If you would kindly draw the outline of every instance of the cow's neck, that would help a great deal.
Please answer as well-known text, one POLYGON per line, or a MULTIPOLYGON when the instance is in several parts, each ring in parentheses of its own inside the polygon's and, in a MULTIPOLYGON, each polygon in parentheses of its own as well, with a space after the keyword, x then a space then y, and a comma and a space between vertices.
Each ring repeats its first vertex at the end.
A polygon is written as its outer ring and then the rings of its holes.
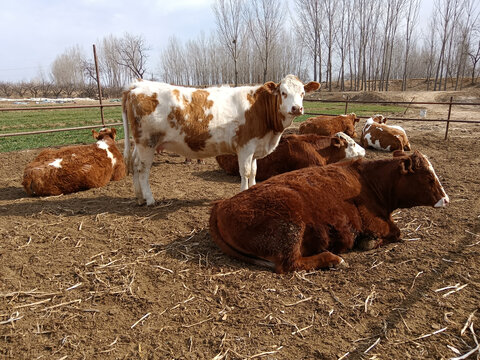
POLYGON ((375 197, 377 202, 384 210, 386 214, 391 214, 394 210, 398 208, 399 200, 395 190, 398 176, 401 176, 399 172, 399 161, 396 159, 386 159, 384 160, 363 160, 358 163, 361 164, 361 170, 363 181, 366 185, 371 190, 371 194, 375 197))

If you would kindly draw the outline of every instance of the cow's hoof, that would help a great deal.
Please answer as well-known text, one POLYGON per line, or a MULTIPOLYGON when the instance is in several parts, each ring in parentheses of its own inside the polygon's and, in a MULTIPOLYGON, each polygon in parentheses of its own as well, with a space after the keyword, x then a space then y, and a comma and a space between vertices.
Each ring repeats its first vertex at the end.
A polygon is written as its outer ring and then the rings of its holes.
POLYGON ((374 249, 378 247, 378 240, 374 239, 370 239, 368 240, 364 240, 359 242, 357 246, 358 249, 361 250, 365 251, 374 249))
POLYGON ((341 257, 341 261, 339 263, 334 265, 333 267, 337 269, 348 268, 349 266, 347 262, 343 259, 341 257))

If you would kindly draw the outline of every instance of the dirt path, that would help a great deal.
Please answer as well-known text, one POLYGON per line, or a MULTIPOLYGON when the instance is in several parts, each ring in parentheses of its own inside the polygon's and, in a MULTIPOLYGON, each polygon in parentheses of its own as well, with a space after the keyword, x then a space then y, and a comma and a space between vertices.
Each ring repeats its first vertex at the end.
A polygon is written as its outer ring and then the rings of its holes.
MULTIPOLYGON (((227 258, 212 242, 208 232, 209 209, 212 201, 234 195, 239 190, 239 179, 225 175, 211 158, 203 165, 183 165, 183 158, 172 155, 157 155, 150 180, 158 205, 149 208, 135 206, 131 177, 102 188, 69 195, 49 198, 26 198, 20 184, 23 169, 39 150, 0 154, 0 357, 10 359, 106 359, 214 359, 339 359, 436 359, 454 357, 453 347, 463 354, 476 346, 469 329, 460 334, 470 314, 478 310, 480 302, 480 181, 479 176, 480 126, 452 126, 449 141, 443 141, 444 124, 404 122, 412 146, 429 156, 451 198, 451 205, 445 209, 420 208, 397 211, 394 216, 402 231, 404 241, 371 251, 347 253, 344 257, 350 265, 348 269, 281 275, 227 258), (454 288, 442 289, 457 284, 458 291, 449 293, 454 288)), ((391 155, 367 151, 367 158, 377 158, 391 155)), ((478 335, 478 320, 473 324, 478 335)))

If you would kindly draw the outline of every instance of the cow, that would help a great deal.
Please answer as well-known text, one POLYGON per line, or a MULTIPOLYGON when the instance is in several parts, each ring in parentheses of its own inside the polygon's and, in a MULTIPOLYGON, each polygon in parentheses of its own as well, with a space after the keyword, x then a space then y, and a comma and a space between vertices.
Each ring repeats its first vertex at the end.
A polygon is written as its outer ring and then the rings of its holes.
POLYGON ((397 151, 392 158, 377 160, 359 159, 317 167, 309 167, 276 176, 228 199, 213 203, 209 223, 210 233, 213 240, 223 252, 244 261, 269 267, 278 273, 334 267, 345 265, 344 260, 338 255, 355 247, 369 249, 400 240, 400 231, 390 215, 395 209, 422 206, 445 207, 449 202, 449 198, 441 184, 430 162, 424 155, 417 151, 408 156, 397 151))
MULTIPOLYGON (((278 145, 272 153, 265 157, 257 161, 257 170, 256 179, 262 181, 279 174, 310 166, 320 166, 348 159, 365 156, 365 150, 346 134, 342 133, 338 133, 334 136, 330 137, 313 134, 293 135, 295 134, 283 135, 278 145)), ((216 157, 218 165, 230 175, 239 175, 238 160, 235 155, 220 155, 216 157)))
POLYGON ((318 89, 321 84, 312 81, 305 85, 295 75, 287 75, 280 83, 268 82, 262 85, 234 87, 213 87, 200 89, 175 86, 163 83, 141 80, 132 83, 129 89, 124 91, 122 99, 122 115, 126 136, 124 155, 129 168, 133 168, 133 183, 138 204, 153 205, 155 202, 148 181, 154 153, 157 148, 169 150, 189 158, 204 158, 224 154, 238 154, 242 191, 255 184, 256 166, 256 159, 264 157, 274 150, 285 128, 291 125, 295 117, 303 114, 303 96, 318 89), (134 151, 130 153, 129 130, 128 121, 131 127, 135 144, 134 151))
POLYGON ((104 128, 97 132, 92 129, 92 136, 98 141, 93 144, 68 146, 55 149, 45 149, 30 163, 25 167, 22 185, 28 195, 46 196, 66 194, 104 186, 111 180, 116 181, 123 179, 127 175, 123 156, 115 144, 116 128, 104 128))
POLYGON ((362 130, 360 141, 363 147, 386 151, 405 150, 412 150, 407 136, 405 130, 399 126, 391 125, 386 125, 386 118, 377 114, 367 120, 362 130))
POLYGON ((299 129, 299 134, 304 134, 311 133, 326 136, 333 136, 335 133, 342 132, 353 138, 357 136, 355 129, 355 125, 359 120, 354 113, 346 115, 340 115, 336 116, 332 115, 321 115, 307 119, 307 120, 300 124, 299 129))

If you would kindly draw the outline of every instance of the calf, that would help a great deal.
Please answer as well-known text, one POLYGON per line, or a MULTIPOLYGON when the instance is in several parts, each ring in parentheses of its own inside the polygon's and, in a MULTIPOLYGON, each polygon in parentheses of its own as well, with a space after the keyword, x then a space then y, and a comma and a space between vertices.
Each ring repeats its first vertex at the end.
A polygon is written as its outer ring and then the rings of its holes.
POLYGON ((431 164, 425 156, 416 150, 411 156, 402 155, 377 161, 361 159, 327 165, 322 167, 310 167, 275 176, 256 186, 229 199, 218 201, 212 207, 210 219, 210 232, 213 239, 225 253, 245 261, 259 265, 267 265, 279 273, 298 270, 310 270, 335 266, 345 262, 337 255, 353 248, 356 243, 361 247, 369 249, 383 244, 400 240, 400 231, 392 219, 391 214, 395 209, 422 206, 442 207, 450 202, 431 164))
POLYGON ((94 130, 92 131, 93 137, 98 141, 94 144, 62 147, 58 149, 45 149, 25 168, 22 184, 27 194, 43 196, 66 194, 106 185, 111 180, 120 180, 125 177, 125 166, 123 156, 115 145, 116 129, 104 129, 98 133, 94 130))
POLYGON ((411 150, 411 147, 404 129, 399 126, 390 125, 386 125, 386 119, 381 115, 375 115, 367 120, 362 130, 360 141, 363 147, 386 151, 405 150, 411 150))
POLYGON ((331 136, 339 132, 343 132, 351 137, 356 137, 357 135, 355 131, 355 124, 360 120, 356 117, 355 112, 347 115, 340 115, 336 116, 322 115, 310 118, 303 122, 299 127, 299 133, 302 134, 313 133, 319 135, 327 136, 331 136))
MULTIPOLYGON (((337 133, 336 136, 330 137, 312 134, 296 135, 283 135, 276 149, 269 155, 257 161, 257 174, 256 178, 259 180, 265 180, 275 175, 310 166, 318 166, 353 158, 365 156, 365 150, 354 141, 347 135, 343 133, 337 133)), ((221 168, 231 175, 239 175, 238 162, 236 155, 219 155, 216 159, 221 168)))

